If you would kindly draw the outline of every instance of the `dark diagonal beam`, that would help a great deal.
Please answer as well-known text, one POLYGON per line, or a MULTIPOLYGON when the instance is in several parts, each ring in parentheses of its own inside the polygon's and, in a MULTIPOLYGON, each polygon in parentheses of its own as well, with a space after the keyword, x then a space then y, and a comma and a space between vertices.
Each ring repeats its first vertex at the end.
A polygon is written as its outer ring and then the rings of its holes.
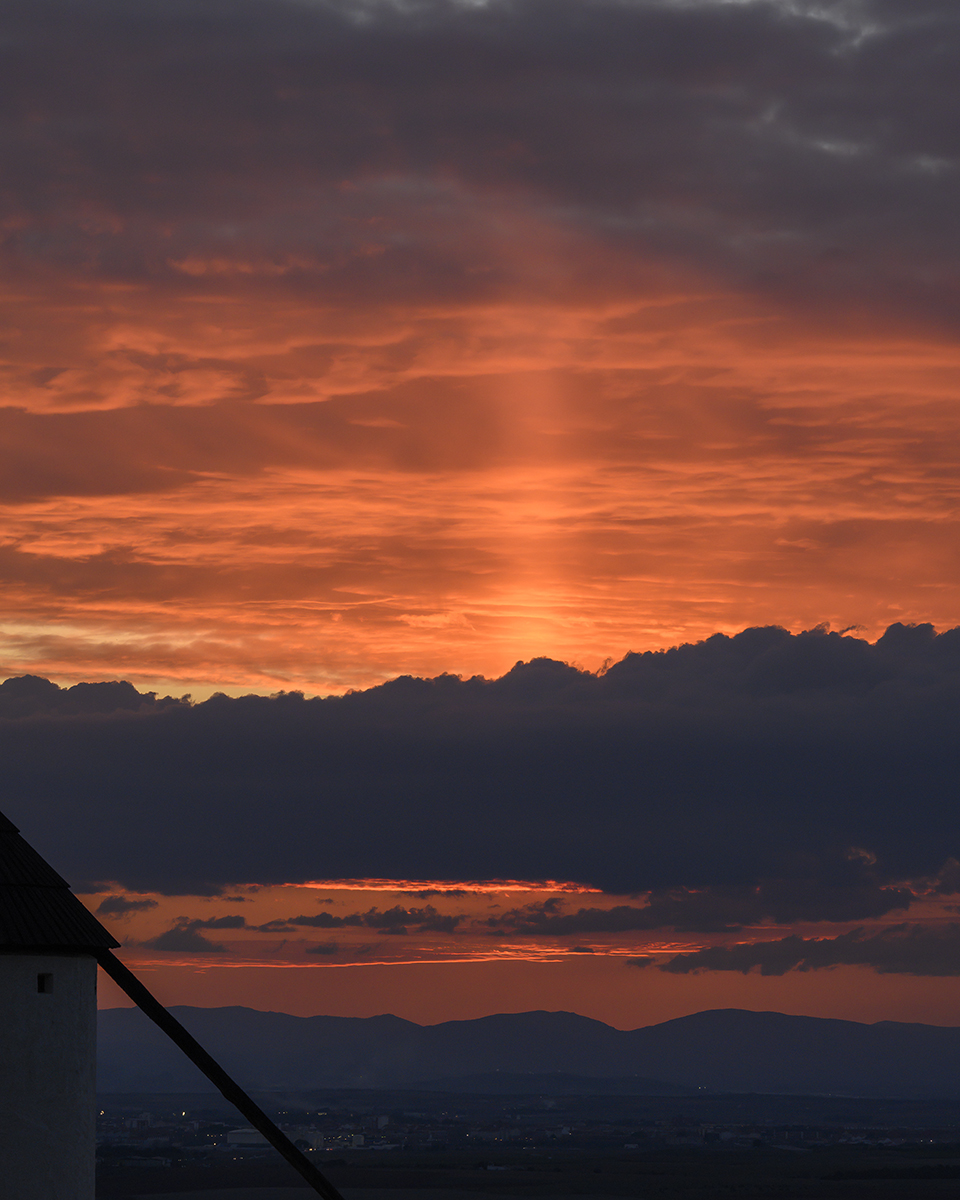
POLYGON ((164 1007, 132 972, 108 949, 96 951, 100 967, 151 1020, 162 1029, 222 1094, 247 1120, 288 1162, 318 1194, 328 1200, 344 1200, 339 1192, 314 1165, 164 1007))

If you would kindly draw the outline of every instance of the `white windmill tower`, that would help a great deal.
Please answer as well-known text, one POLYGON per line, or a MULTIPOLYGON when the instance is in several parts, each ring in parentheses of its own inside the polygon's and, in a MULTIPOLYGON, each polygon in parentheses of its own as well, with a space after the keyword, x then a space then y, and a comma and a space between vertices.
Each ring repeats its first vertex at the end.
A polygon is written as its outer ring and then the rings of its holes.
POLYGON ((231 1103, 279 1151, 323 1200, 344 1200, 338 1191, 310 1161, 111 952, 119 944, 73 894, 68 885, 20 835, 16 827, 0 812, 0 1197, 4 1200, 95 1200, 96 1040, 96 984, 98 964, 154 1022, 160 1026, 231 1103))
POLYGON ((21 838, 16 827, 0 814, 0 1190, 14 1200, 94 1200, 95 1138, 96 979, 99 954, 119 944, 70 891, 68 884, 21 838))

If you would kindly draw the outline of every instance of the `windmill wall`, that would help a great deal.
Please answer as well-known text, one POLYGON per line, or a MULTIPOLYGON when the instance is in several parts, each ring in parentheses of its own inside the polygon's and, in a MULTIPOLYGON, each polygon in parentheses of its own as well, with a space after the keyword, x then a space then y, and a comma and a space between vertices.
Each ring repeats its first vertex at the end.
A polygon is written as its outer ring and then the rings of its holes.
POLYGON ((2 1195, 19 1200, 94 1200, 96 973, 96 959, 91 955, 12 953, 0 953, 0 1161, 2 1195))

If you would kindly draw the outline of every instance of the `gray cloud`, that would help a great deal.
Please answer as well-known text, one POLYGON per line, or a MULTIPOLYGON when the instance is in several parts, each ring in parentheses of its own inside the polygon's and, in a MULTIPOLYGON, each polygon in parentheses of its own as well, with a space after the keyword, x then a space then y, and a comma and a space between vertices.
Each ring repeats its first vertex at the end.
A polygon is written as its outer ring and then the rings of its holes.
POLYGON ((156 693, 140 693, 131 683, 120 681, 81 683, 64 689, 44 678, 28 675, 7 679, 0 683, 0 719, 14 719, 35 714, 79 715, 84 714, 155 711, 167 706, 181 704, 182 700, 171 697, 157 698, 156 693))
POLYGON ((191 920, 190 924, 192 928, 217 929, 238 929, 247 927, 246 919, 242 916, 236 915, 226 915, 212 918, 191 920))
MULTIPOLYGON (((273 0, 175 6, 151 0, 130 7, 111 0, 23 0, 9 5, 1 88, 9 108, 3 174, 10 219, 3 251, 8 270, 21 275, 53 264, 87 278, 144 279, 176 296, 210 288, 181 265, 204 258, 240 263, 266 287, 325 299, 481 297, 529 282, 507 252, 491 256, 486 209, 500 202, 552 222, 610 252, 601 262, 571 265, 567 286, 634 287, 651 260, 682 260, 789 303, 893 307, 954 323, 958 235, 957 68, 960 34, 952 6, 913 0, 866 0, 856 5, 578 0, 366 6, 360 22, 351 3, 294 4, 273 0)), ((237 372, 236 394, 255 398, 263 381, 231 364, 212 363, 237 372)), ((242 274, 226 272, 222 286, 242 286, 242 274)))
POLYGON ((98 915, 123 919, 158 906, 158 902, 152 899, 132 900, 116 895, 112 895, 105 898, 96 909, 98 915))
POLYGON ((328 956, 338 955, 340 947, 336 942, 320 943, 308 948, 306 952, 311 955, 328 956))
POLYGON ((329 913, 321 913, 310 915, 302 915, 286 918, 276 918, 257 927, 258 931, 271 933, 278 932, 289 932, 299 928, 312 928, 329 929, 353 926, 359 927, 364 924, 362 913, 351 914, 341 917, 335 916, 329 913))
MULTIPOLYGON (((790 971, 809 971, 844 965, 868 966, 879 973, 939 977, 960 975, 960 924, 944 925, 899 924, 871 934, 860 929, 832 938, 804 938, 793 935, 777 940, 729 947, 713 947, 677 956, 658 964, 661 970, 677 974, 698 973, 702 971, 736 971, 746 974, 758 968, 761 975, 781 976, 790 971)), ((654 964, 654 958, 636 959, 632 964, 643 968, 654 964)))
POLYGON ((423 908, 405 908, 399 905, 383 911, 376 907, 360 912, 338 916, 327 913, 275 919, 256 928, 262 933, 290 932, 302 927, 328 929, 350 927, 363 927, 375 929, 383 933, 406 935, 412 928, 420 932, 454 932, 463 919, 460 915, 441 915, 434 906, 428 905, 423 908))
POLYGON ((224 945, 212 942, 197 931, 202 923, 180 917, 171 928, 154 938, 141 943, 144 947, 165 952, 202 953, 223 952, 224 945))
POLYGON ((586 933, 638 931, 671 928, 677 931, 713 931, 732 930, 767 920, 776 923, 865 920, 908 908, 915 898, 909 888, 883 887, 866 879, 855 879, 859 868, 855 860, 847 869, 852 879, 844 885, 819 879, 766 880, 752 887, 705 888, 697 892, 683 889, 651 894, 644 905, 618 905, 610 908, 582 907, 574 912, 563 912, 557 900, 527 905, 487 919, 487 926, 508 929, 513 933, 563 935, 586 933))

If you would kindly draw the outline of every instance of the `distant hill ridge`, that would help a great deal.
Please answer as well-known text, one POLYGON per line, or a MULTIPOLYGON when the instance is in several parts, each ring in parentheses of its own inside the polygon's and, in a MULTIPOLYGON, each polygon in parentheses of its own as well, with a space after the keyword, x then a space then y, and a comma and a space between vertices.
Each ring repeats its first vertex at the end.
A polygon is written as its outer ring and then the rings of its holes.
MULTIPOLYGON (((529 1092, 547 1091, 545 1076, 566 1076, 548 1090, 596 1092, 607 1079, 616 1093, 674 1094, 701 1089, 724 1092, 923 1097, 960 1097, 960 1028, 886 1022, 874 1024, 734 1009, 711 1010, 624 1032, 593 1019, 567 1012, 534 1011, 422 1026, 392 1015, 367 1018, 301 1017, 240 1007, 216 1008, 174 1007, 171 1011, 244 1086, 260 1090, 336 1087, 426 1087, 455 1090, 523 1091, 523 1076, 529 1076, 529 1092)), ((208 1087, 192 1066, 137 1009, 111 1009, 100 1012, 98 1086, 102 1092, 195 1091, 208 1087)))

